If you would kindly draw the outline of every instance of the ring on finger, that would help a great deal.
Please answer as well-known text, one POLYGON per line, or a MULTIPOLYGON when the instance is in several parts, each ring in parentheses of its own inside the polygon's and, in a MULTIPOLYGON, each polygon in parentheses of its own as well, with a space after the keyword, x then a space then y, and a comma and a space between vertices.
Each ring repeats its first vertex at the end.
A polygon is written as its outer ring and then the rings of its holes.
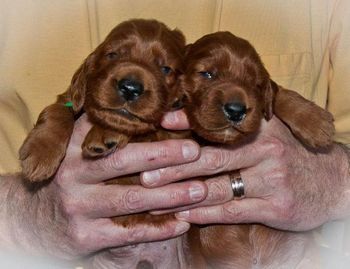
POLYGON ((245 194, 244 185, 242 178, 239 172, 229 173, 230 182, 233 193, 233 199, 236 200, 240 200, 244 198, 245 198, 245 194))

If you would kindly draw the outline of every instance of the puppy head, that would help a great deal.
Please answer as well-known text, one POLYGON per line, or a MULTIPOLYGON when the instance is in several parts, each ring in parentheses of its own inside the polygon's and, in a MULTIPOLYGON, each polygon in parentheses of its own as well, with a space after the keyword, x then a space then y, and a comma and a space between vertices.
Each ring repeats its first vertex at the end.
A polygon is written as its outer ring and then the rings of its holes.
POLYGON ((171 30, 163 23, 153 20, 136 19, 124 22, 115 27, 107 37, 85 61, 73 77, 68 93, 73 103, 73 109, 77 112, 83 108, 88 114, 90 119, 108 127, 129 134, 146 132, 153 129, 158 123, 165 112, 171 108, 171 104, 176 101, 177 95, 174 89, 175 82, 183 63, 183 53, 185 45, 185 38, 179 30, 171 30))
POLYGON ((274 92, 268 73, 264 67, 257 53, 248 41, 237 37, 228 32, 218 32, 203 37, 187 48, 185 59, 185 74, 181 79, 181 86, 185 92, 187 101, 185 105, 190 122, 195 132, 209 141, 232 144, 243 137, 258 130, 262 118, 270 119, 272 115, 272 107, 274 92))

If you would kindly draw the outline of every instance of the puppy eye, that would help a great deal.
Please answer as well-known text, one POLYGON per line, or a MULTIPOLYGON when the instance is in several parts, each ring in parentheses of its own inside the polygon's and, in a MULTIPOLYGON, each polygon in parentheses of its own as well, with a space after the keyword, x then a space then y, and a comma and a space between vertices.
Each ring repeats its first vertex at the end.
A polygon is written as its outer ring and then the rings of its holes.
POLYGON ((200 71, 202 72, 198 72, 201 76, 207 79, 212 79, 214 78, 214 74, 210 72, 206 71, 200 71))
POLYGON ((118 58, 118 54, 115 52, 111 52, 106 54, 106 58, 109 60, 113 60, 117 58, 118 58))
POLYGON ((171 67, 167 66, 162 66, 161 69, 162 73, 166 75, 170 74, 171 70, 172 71, 171 67))

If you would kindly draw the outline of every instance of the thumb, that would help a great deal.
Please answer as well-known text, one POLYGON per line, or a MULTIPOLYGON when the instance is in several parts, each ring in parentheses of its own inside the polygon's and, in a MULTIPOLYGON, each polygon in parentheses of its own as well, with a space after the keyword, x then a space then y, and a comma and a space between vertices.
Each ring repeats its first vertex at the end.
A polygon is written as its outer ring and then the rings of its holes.
POLYGON ((190 125, 189 124, 188 119, 184 111, 182 110, 178 110, 176 111, 170 112, 165 114, 161 122, 162 127, 173 130, 184 130, 189 129, 190 125))

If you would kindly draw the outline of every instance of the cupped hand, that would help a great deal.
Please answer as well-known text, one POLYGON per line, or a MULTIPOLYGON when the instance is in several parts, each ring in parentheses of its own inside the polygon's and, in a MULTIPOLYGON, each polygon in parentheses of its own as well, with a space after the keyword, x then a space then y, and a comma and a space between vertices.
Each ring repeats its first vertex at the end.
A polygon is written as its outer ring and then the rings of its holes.
POLYGON ((81 144, 86 134, 91 126, 84 115, 76 123, 73 134, 65 158, 53 180, 47 187, 41 189, 38 195, 42 201, 46 201, 53 208, 49 216, 43 216, 43 229, 48 230, 51 237, 49 241, 57 246, 57 252, 66 252, 67 256, 76 256, 85 255, 105 248, 123 246, 143 242, 156 241, 178 236, 189 229, 189 225, 186 221, 176 220, 160 227, 151 226, 147 228, 137 225, 133 228, 127 228, 114 224, 109 217, 118 216, 158 209, 177 207, 191 204, 203 200, 207 193, 206 185, 198 181, 191 181, 173 184, 155 189, 149 189, 139 186, 105 185, 103 181, 116 177, 159 168, 193 161, 199 157, 199 146, 191 140, 174 140, 151 143, 141 143, 131 144, 105 158, 94 160, 83 159, 81 153, 81 144))
MULTIPOLYGON (((277 118, 273 117, 269 122, 263 121, 260 131, 254 139, 240 145, 220 147, 202 147, 199 159, 191 163, 153 170, 142 174, 142 184, 148 187, 155 187, 185 179, 203 176, 210 177, 206 182, 208 189, 208 195, 205 200, 193 206, 179 207, 177 215, 178 219, 200 224, 219 223, 262 223, 271 227, 295 231, 308 230, 318 226, 329 220, 341 217, 345 212, 344 208, 345 200, 349 200, 345 186, 349 186, 347 157, 342 148, 335 144, 331 148, 315 151, 306 148, 294 138, 289 129, 277 118), (226 174, 238 169, 244 182, 245 198, 240 200, 233 200, 233 194, 229 178, 226 174)), ((190 127, 183 112, 179 111, 168 115, 163 120, 163 127, 174 129, 184 129, 190 127)), ((155 211, 155 215, 169 211, 155 211)))

